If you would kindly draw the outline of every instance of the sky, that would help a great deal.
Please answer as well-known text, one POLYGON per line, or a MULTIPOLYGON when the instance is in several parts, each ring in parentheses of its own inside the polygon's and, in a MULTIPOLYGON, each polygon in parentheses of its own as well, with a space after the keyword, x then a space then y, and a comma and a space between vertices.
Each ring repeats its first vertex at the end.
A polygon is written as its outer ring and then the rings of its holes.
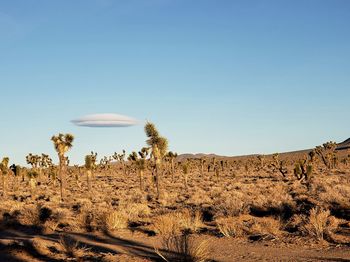
POLYGON ((168 138, 170 150, 180 153, 214 153, 227 156, 290 151, 313 147, 329 140, 340 142, 350 137, 350 1, 346 0, 116 0, 62 0, 58 1, 36 0, 0 0, 0 106, 1 112, 0 139, 0 157, 9 156, 11 162, 24 164, 27 153, 49 153, 56 162, 58 160, 50 137, 59 133, 72 133, 75 137, 74 146, 68 154, 72 163, 82 163, 85 155, 92 150, 98 152, 100 157, 118 152, 138 150, 145 145, 144 121, 154 122, 162 135, 168 138), (71 120, 90 114, 114 113, 128 116, 141 121, 138 125, 121 128, 92 128, 73 125, 71 120))

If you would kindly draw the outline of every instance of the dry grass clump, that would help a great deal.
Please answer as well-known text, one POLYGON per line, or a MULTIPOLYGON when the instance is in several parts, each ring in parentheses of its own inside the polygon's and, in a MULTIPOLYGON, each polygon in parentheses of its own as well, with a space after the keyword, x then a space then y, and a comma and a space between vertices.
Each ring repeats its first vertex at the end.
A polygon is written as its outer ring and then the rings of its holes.
POLYGON ((241 237, 245 235, 269 235, 275 237, 281 236, 281 222, 278 220, 271 217, 263 217, 261 218, 248 215, 242 215, 238 217, 229 217, 219 218, 215 220, 219 231, 223 236, 228 237, 241 237))
POLYGON ((182 230, 186 230, 192 232, 198 232, 203 226, 203 221, 202 217, 201 212, 197 210, 198 211, 192 212, 191 210, 187 209, 186 209, 181 212, 178 213, 177 216, 179 222, 182 229, 182 230))
POLYGON ((128 216, 125 212, 117 211, 116 210, 106 214, 105 219, 105 225, 106 229, 112 231, 120 229, 126 229, 128 226, 129 220, 128 216))
POLYGON ((262 218, 256 218, 254 223, 251 228, 252 233, 263 235, 270 235, 274 237, 277 237, 281 235, 281 224, 280 220, 270 217, 264 217, 262 218))
POLYGON ((147 204, 143 203, 131 203, 127 204, 119 206, 119 210, 123 210, 123 212, 125 212, 127 216, 130 220, 138 220, 138 219, 147 217, 151 215, 151 211, 147 204))
POLYGON ((82 258, 85 254, 85 253, 89 251, 89 248, 83 247, 81 247, 79 241, 77 241, 68 235, 62 234, 61 233, 59 243, 61 247, 67 256, 73 258, 82 258))
POLYGON ((219 231, 223 236, 228 237, 239 237, 243 236, 244 231, 243 226, 237 218, 231 217, 225 217, 223 218, 219 218, 215 220, 216 223, 219 231))
POLYGON ((199 210, 194 212, 188 209, 184 209, 183 211, 170 213, 155 218, 154 225, 155 232, 161 235, 177 234, 184 231, 193 232, 198 232, 203 225, 202 216, 199 210))
POLYGON ((163 250, 166 251, 162 253, 156 249, 156 253, 162 258, 166 261, 171 262, 169 261, 194 262, 202 262, 209 261, 210 257, 209 246, 209 242, 207 241, 196 242, 189 234, 185 233, 186 234, 173 235, 165 242, 163 242, 163 250))
POLYGON ((153 224, 154 230, 156 233, 162 236, 167 236, 173 234, 180 234, 182 229, 177 216, 176 213, 170 213, 156 217, 153 224))

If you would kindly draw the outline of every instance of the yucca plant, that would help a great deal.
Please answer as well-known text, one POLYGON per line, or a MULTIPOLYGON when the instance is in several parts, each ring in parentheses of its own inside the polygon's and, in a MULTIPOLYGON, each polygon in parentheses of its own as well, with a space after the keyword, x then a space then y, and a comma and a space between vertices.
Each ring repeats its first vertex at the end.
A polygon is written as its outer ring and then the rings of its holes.
POLYGON ((161 187, 160 178, 160 174, 162 165, 162 161, 165 156, 167 152, 168 146, 168 140, 164 137, 161 136, 153 123, 147 122, 144 128, 147 138, 148 136, 147 144, 150 146, 151 150, 151 158, 154 164, 154 175, 156 183, 157 193, 157 197, 159 200, 160 196, 161 187))
POLYGON ((59 176, 60 184, 61 200, 64 201, 64 192, 66 185, 67 160, 69 160, 65 157, 65 153, 73 146, 74 136, 70 134, 60 134, 56 136, 54 136, 50 139, 53 141, 56 152, 57 150, 59 161, 59 176))

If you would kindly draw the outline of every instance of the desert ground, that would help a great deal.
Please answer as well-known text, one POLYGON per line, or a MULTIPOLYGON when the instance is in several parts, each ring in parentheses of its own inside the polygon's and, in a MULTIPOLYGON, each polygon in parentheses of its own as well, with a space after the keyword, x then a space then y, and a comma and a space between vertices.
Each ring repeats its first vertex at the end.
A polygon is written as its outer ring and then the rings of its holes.
POLYGON ((28 155, 27 160, 32 168, 7 169, 3 160, 2 171, 0 253, 0 261, 350 261, 350 149, 336 150, 336 144, 327 143, 315 149, 291 153, 268 155, 256 155, 232 158, 209 155, 178 155, 171 153, 165 154, 159 165, 153 165, 151 160, 140 152, 139 157, 135 152, 127 158, 124 152, 113 157, 102 157, 100 162, 96 153, 86 156, 84 166, 68 166, 44 165, 49 156, 28 155), (58 172, 65 172, 65 177, 58 176, 58 172), (65 178, 63 191, 59 190, 65 178))

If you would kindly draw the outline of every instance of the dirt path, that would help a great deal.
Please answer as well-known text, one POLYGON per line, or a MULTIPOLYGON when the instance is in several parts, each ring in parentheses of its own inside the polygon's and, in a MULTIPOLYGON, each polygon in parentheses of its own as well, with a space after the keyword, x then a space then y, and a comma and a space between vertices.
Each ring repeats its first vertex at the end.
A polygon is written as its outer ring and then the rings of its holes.
MULTIPOLYGON (((271 242, 260 242, 252 243, 224 238, 218 238, 210 236, 200 236, 200 240, 205 239, 209 241, 211 258, 215 261, 229 262, 230 261, 350 261, 350 247, 318 246, 311 246, 279 244, 271 242)), ((103 256, 108 254, 114 258, 110 261, 162 261, 156 253, 154 247, 160 248, 160 239, 156 237, 149 237, 141 233, 134 233, 127 231, 112 235, 103 233, 89 234, 72 233, 68 235, 75 240, 79 241, 81 247, 86 249, 84 257, 81 261, 101 261, 103 256)), ((60 238, 60 234, 51 234, 43 235, 26 233, 15 230, 6 230, 1 232, 0 239, 0 261, 65 261, 64 253, 59 244, 60 238)))

